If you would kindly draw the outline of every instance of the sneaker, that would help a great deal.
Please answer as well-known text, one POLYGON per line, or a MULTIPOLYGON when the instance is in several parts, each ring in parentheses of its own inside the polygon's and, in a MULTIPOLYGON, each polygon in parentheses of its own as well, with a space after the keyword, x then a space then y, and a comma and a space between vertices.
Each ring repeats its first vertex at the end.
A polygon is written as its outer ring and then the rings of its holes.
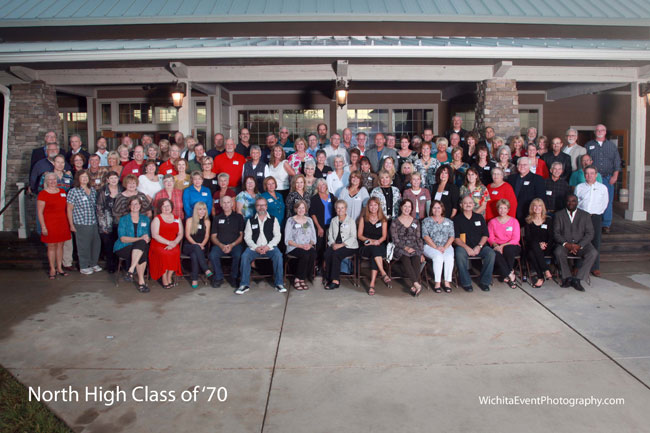
POLYGON ((276 291, 280 293, 286 293, 287 291, 287 289, 283 286, 285 285, 276 285, 275 288, 276 291))
POLYGON ((98 265, 94 265, 96 266, 92 267, 93 272, 100 272, 104 269, 100 266, 98 265))
POLYGON ((238 295, 241 295, 249 291, 251 287, 243 285, 236 289, 234 293, 238 295))
POLYGON ((80 273, 86 275, 90 275, 94 272, 93 269, 94 268, 85 268, 80 270, 80 273))

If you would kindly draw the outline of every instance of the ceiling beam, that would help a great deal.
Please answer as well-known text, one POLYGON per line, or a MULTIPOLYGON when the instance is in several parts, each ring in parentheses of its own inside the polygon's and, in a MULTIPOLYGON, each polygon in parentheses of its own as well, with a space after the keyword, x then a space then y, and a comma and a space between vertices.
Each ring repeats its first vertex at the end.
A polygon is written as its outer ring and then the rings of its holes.
POLYGON ((500 61, 493 66, 493 77, 497 78, 501 78, 505 76, 508 71, 509 71, 513 64, 513 62, 511 61, 500 61))
POLYGON ((596 84, 592 83, 590 84, 576 84, 548 89, 546 92, 546 101, 553 101, 582 95, 593 94, 621 87, 625 84, 619 83, 612 83, 596 84))
POLYGON ((216 95, 217 91, 217 84, 191 82, 191 85, 192 89, 195 89, 207 95, 216 95))
POLYGON ((188 68, 184 63, 180 62, 170 62, 169 65, 171 72, 179 79, 189 79, 189 73, 188 68))
POLYGON ((457 83, 444 87, 441 92, 441 100, 450 100, 456 97, 472 93, 476 90, 476 84, 472 83, 457 83))
POLYGON ((73 95, 85 97, 95 97, 95 93, 94 88, 90 87, 80 86, 56 86, 57 92, 67 93, 73 95))
POLYGON ((644 65, 646 66, 639 67, 638 70, 638 79, 641 80, 650 80, 650 65, 644 65))
POLYGON ((29 68, 21 66, 10 66, 9 71, 15 76, 24 81, 29 82, 39 80, 39 74, 36 70, 29 68))

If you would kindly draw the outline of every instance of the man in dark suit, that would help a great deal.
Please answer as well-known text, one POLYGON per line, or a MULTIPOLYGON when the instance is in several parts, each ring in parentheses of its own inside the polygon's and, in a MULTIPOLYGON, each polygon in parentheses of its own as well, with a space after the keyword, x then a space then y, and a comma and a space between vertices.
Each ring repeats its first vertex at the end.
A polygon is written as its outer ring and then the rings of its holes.
POLYGON ((517 207, 516 216, 521 226, 525 225, 525 219, 529 212, 529 206, 533 199, 538 198, 543 199, 545 192, 545 184, 544 180, 541 176, 531 172, 529 160, 527 157, 520 157, 517 162, 517 172, 508 176, 507 181, 512 187, 517 198, 517 207))
POLYGON ((30 177, 33 168, 37 162, 47 157, 46 148, 48 143, 57 143, 57 135, 56 131, 50 130, 45 134, 44 141, 44 147, 39 147, 33 150, 31 155, 30 168, 30 177))
POLYGON ((554 220, 554 238, 557 245, 554 251, 555 258, 561 269, 562 282, 561 287, 573 287, 580 292, 585 290, 580 281, 587 277, 598 255, 597 251, 592 244, 594 230, 590 214, 578 208, 578 199, 573 193, 567 196, 566 209, 556 213, 554 220), (583 258, 574 277, 573 278, 568 262, 569 255, 583 258))
POLYGON ((86 150, 82 149, 82 142, 80 134, 74 134, 69 138, 70 148, 66 154, 66 162, 71 163, 71 159, 73 155, 81 154, 85 160, 84 165, 84 169, 88 168, 89 153, 86 150))
POLYGON ((383 160, 389 156, 393 158, 394 162, 397 162, 397 155, 396 150, 385 147, 386 140, 383 133, 377 133, 375 136, 375 143, 376 147, 374 147, 366 152, 365 156, 369 159, 371 165, 374 173, 378 172, 381 168, 383 164, 383 160))

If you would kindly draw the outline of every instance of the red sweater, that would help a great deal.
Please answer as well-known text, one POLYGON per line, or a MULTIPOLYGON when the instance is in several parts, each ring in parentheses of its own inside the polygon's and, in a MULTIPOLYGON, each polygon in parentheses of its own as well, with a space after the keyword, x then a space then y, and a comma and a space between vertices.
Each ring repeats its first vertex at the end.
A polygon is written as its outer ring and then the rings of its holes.
POLYGON ((240 185, 243 171, 243 167, 246 160, 243 156, 235 152, 230 159, 225 151, 214 159, 212 171, 217 174, 226 173, 229 175, 229 187, 236 187, 240 185))

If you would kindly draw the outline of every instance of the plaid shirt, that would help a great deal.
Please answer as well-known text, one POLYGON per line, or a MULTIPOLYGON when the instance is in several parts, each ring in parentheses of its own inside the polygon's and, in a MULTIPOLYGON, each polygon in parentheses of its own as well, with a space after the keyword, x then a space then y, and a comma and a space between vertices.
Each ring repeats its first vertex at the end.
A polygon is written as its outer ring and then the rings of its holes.
POLYGON ((566 205, 566 198, 569 192, 569 184, 562 178, 554 182, 551 177, 545 180, 545 191, 543 199, 548 211, 557 211, 563 209, 566 205))
POLYGON ((96 192, 94 189, 90 189, 90 194, 86 194, 84 190, 80 187, 78 188, 72 188, 67 195, 67 202, 73 205, 73 224, 77 225, 92 225, 97 224, 96 211, 96 192))
POLYGON ((586 145, 588 155, 593 159, 593 163, 603 177, 608 177, 613 175, 617 171, 621 171, 621 159, 617 148, 615 144, 608 140, 603 142, 602 146, 595 140, 591 140, 586 145))

